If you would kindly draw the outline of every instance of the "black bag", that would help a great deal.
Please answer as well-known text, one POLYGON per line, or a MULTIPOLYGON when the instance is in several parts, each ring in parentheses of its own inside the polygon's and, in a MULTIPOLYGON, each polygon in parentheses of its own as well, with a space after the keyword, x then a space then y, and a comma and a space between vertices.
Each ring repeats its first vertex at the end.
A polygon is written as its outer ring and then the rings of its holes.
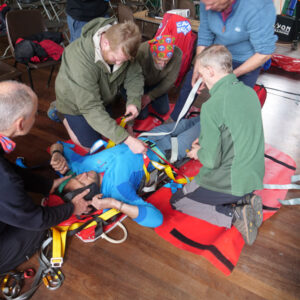
POLYGON ((277 17, 274 29, 275 34, 277 34, 279 39, 279 41, 287 42, 291 42, 294 39, 296 27, 296 22, 295 18, 287 16, 277 15, 277 17))

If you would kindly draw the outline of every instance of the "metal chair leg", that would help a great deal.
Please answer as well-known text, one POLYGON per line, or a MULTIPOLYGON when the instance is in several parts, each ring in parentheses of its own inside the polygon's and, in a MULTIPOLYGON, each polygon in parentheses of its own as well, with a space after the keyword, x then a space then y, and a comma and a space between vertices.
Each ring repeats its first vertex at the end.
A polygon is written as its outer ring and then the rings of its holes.
POLYGON ((48 79, 47 88, 49 88, 52 76, 55 66, 54 64, 51 69, 51 71, 48 79))
POLYGON ((31 71, 30 67, 27 66, 28 75, 29 77, 30 85, 32 89, 33 91, 34 89, 32 78, 31 71))

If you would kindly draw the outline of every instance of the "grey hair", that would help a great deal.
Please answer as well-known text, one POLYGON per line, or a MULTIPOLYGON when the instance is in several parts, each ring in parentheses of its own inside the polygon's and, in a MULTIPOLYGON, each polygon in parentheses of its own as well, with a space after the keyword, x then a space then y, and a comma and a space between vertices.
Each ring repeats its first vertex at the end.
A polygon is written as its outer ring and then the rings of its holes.
POLYGON ((232 68, 232 56, 228 49, 225 46, 216 44, 208 47, 203 50, 197 57, 197 59, 203 67, 210 66, 219 71, 226 73, 232 73, 233 69, 232 68))
POLYGON ((35 94, 29 87, 24 84, 20 83, 16 81, 5 81, 0 83, 0 131, 4 131, 10 128, 17 119, 21 117, 27 118, 31 114, 34 107, 33 96, 34 98, 35 94))

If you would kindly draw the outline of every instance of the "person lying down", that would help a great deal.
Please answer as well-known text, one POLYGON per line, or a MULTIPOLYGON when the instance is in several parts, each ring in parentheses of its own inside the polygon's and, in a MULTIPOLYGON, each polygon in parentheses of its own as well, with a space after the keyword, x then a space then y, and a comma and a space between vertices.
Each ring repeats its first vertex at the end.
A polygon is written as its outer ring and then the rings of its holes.
MULTIPOLYGON (((151 204, 146 202, 136 194, 143 179, 145 173, 143 169, 144 161, 142 154, 135 154, 131 152, 127 145, 121 144, 94 154, 82 156, 73 151, 74 145, 62 142, 57 142, 50 147, 51 163, 52 168, 62 174, 72 173, 72 177, 68 179, 59 187, 59 191, 65 194, 72 191, 81 191, 85 188, 89 188, 93 195, 92 206, 99 210, 103 209, 114 208, 127 215, 139 224, 148 227, 156 227, 161 225, 163 221, 163 217, 160 211, 151 204)), ((179 139, 185 140, 186 147, 191 146, 194 136, 189 139, 181 136, 187 128, 199 125, 199 118, 194 118, 194 120, 183 120, 172 135, 178 135, 179 139)), ((170 135, 157 140, 158 151, 164 156, 168 151, 171 146, 170 135), (162 152, 159 151, 162 147, 162 152)), ((151 160, 158 161, 160 160, 152 151, 148 150, 147 155, 151 160)), ((179 158, 186 156, 186 153, 183 149, 179 154, 179 158)), ((154 168, 150 162, 147 168, 150 173, 154 168)), ((78 194, 75 192, 73 196, 78 194)))
MULTIPOLYGON (((126 144, 120 144, 114 147, 91 155, 81 156, 73 151, 74 145, 62 142, 54 143, 50 148, 51 160, 51 165, 54 169, 62 174, 65 174, 71 171, 72 177, 68 179, 59 187, 59 191, 65 193, 78 190, 86 187, 93 191, 97 185, 96 192, 92 199, 92 206, 99 210, 114 208, 127 215, 139 224, 148 227, 156 227, 162 225, 163 217, 160 211, 151 204, 146 202, 138 196, 136 192, 140 184, 145 173, 143 169, 144 162, 142 154, 133 154, 126 144)), ((153 154, 152 160, 159 160, 153 154)))

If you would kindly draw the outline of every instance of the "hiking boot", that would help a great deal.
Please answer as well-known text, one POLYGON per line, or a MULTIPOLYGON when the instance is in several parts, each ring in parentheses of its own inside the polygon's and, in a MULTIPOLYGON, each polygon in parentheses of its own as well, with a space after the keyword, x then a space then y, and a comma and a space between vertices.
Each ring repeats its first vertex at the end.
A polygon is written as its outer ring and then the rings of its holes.
POLYGON ((261 225, 263 221, 263 209, 262 200, 260 196, 254 194, 251 198, 250 200, 250 204, 254 212, 254 222, 256 227, 259 228, 261 225))
POLYGON ((56 122, 61 122, 60 118, 58 116, 58 112, 56 108, 56 101, 55 101, 51 102, 51 103, 47 112, 48 117, 52 120, 56 122))
POLYGON ((247 195, 237 202, 237 205, 243 205, 250 204, 254 212, 254 222, 256 227, 258 228, 261 226, 263 219, 263 209, 262 200, 260 196, 253 194, 249 194, 247 195))
POLYGON ((257 236, 257 227, 255 226, 254 219, 254 212, 251 205, 247 204, 248 205, 237 206, 235 207, 233 224, 242 235, 244 240, 246 244, 251 245, 253 244, 257 236))

